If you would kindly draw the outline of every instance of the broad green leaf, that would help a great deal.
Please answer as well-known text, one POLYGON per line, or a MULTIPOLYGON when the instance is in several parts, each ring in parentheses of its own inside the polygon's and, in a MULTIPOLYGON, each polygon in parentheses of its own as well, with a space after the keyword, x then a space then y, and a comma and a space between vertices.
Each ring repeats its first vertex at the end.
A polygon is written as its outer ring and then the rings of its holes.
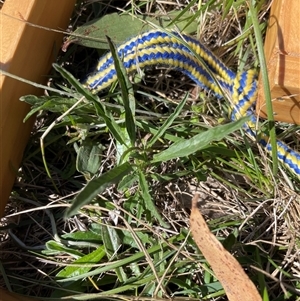
POLYGON ((42 253, 47 255, 64 254, 68 254, 76 258, 80 257, 83 255, 82 253, 71 248, 69 248, 62 244, 52 240, 51 240, 47 242, 46 243, 45 245, 46 249, 42 251, 42 253))
POLYGON ((108 14, 98 19, 95 19, 81 26, 74 31, 74 35, 68 39, 67 43, 76 43, 88 47, 102 49, 109 49, 106 38, 108 35, 115 43, 119 44, 131 37, 135 36, 142 32, 152 29, 152 28, 147 22, 158 25, 164 28, 168 27, 172 20, 176 18, 176 27, 182 30, 183 28, 186 33, 191 33, 197 31, 197 20, 191 21, 192 14, 189 10, 182 15, 179 14, 182 12, 174 11, 165 16, 156 18, 152 17, 143 17, 143 18, 132 16, 128 14, 123 14, 121 15, 116 13, 108 14))
POLYGON ((58 278, 65 278, 79 276, 90 271, 93 267, 93 264, 99 263, 99 262, 105 255, 105 249, 103 245, 92 252, 80 258, 72 263, 71 265, 66 267, 62 270, 55 276, 58 278))
POLYGON ((97 173, 101 165, 102 161, 102 157, 101 155, 104 148, 101 144, 96 142, 89 139, 85 139, 80 147, 79 147, 76 160, 76 169, 87 177, 90 178, 95 174, 97 173))
POLYGON ((236 150, 232 150, 227 148, 226 147, 221 145, 222 146, 212 145, 208 145, 207 147, 203 148, 203 152, 204 150, 209 156, 214 157, 217 155, 220 155, 232 158, 237 156, 236 150))
POLYGON ((180 141, 173 144, 167 149, 158 154, 154 155, 154 158, 152 162, 158 162, 165 161, 181 157, 187 156, 206 147, 210 143, 213 141, 218 141, 222 139, 231 133, 241 128, 245 122, 250 118, 245 117, 233 122, 225 125, 221 125, 208 130, 197 135, 187 140, 180 141))
POLYGON ((81 207, 87 204, 91 203, 96 196, 101 193, 108 187, 113 184, 117 184, 124 176, 130 173, 133 169, 132 165, 127 162, 123 164, 112 169, 98 177, 94 178, 90 181, 87 184, 79 193, 75 198, 70 208, 67 209, 66 214, 66 218, 76 214, 81 207))
POLYGON ((62 238, 66 240, 80 241, 91 242, 102 242, 102 238, 100 234, 96 234, 95 232, 89 231, 84 231, 86 232, 81 231, 77 231, 77 232, 63 234, 61 237, 62 238))

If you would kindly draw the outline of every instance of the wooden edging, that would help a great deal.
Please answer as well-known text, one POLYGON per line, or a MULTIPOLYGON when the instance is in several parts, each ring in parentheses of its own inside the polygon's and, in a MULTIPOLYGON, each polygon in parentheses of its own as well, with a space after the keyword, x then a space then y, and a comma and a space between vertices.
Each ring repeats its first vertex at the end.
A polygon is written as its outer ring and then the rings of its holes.
MULTIPOLYGON (((71 15, 75 5, 76 0, 6 0, 0 12, 0 51, 1 69, 12 74, 31 81, 45 84, 51 65, 54 61, 62 43, 63 34, 57 32, 46 30, 38 26, 65 31, 69 23, 71 15)), ((0 189, 0 218, 4 213, 4 209, 7 202, 22 159, 23 152, 28 140, 34 119, 23 124, 23 120, 29 110, 29 106, 19 101, 19 97, 30 94, 40 95, 44 92, 32 86, 3 75, 0 70, 0 189)), ((0 290, 0 301, 34 301, 8 292, 4 290, 0 290)))
MULTIPOLYGON (((20 1, 10 0, 6 0, 0 12, 0 26, 1 38, 0 49, 1 69, 14 75, 39 83, 46 83, 48 74, 52 63, 54 62, 62 43, 63 34, 32 26, 31 24, 59 30, 64 30, 68 27, 69 20, 75 4, 75 0, 24 0, 20 1)), ((25 146, 32 128, 33 119, 23 124, 23 120, 29 110, 29 106, 19 101, 19 97, 29 94, 41 95, 43 91, 12 78, 5 76, 0 72, 0 103, 1 107, 0 116, 0 139, 1 143, 0 154, 0 216, 3 216, 3 211, 9 197, 19 166, 25 146)))
MULTIPOLYGON (((265 43, 265 53, 267 64, 271 93, 274 116, 275 120, 291 123, 300 124, 300 45, 299 41, 300 25, 300 4, 298 0, 274 0, 272 5, 265 43)), ((260 76, 257 104, 256 109, 257 114, 264 118, 267 117, 264 93, 262 80, 260 76)))

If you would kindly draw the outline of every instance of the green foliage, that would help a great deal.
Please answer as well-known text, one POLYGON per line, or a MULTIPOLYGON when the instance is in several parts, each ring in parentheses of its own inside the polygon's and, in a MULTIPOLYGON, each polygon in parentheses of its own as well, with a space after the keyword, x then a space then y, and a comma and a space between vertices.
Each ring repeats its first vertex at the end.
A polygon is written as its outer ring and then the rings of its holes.
MULTIPOLYGON (((57 192, 63 191, 62 179, 67 181, 71 188, 62 198, 65 210, 55 218, 61 220, 63 214, 67 224, 75 225, 73 231, 64 229, 57 240, 49 239, 42 251, 34 256, 53 263, 55 267, 49 275, 52 299, 89 300, 130 300, 141 297, 158 300, 174 298, 180 300, 220 300, 225 297, 223 289, 189 235, 187 218, 182 209, 187 209, 173 192, 173 187, 183 185, 190 199, 189 186, 206 180, 208 176, 218 180, 224 186, 222 191, 208 193, 221 200, 229 189, 235 199, 230 199, 235 216, 226 212, 220 217, 210 217, 209 226, 225 247, 236 255, 241 264, 245 266, 266 300, 271 300, 267 278, 252 269, 250 265, 263 269, 271 266, 272 271, 282 269, 281 262, 261 254, 259 241, 253 247, 243 242, 250 236, 254 240, 264 234, 260 220, 253 218, 244 226, 245 212, 265 198, 272 198, 275 189, 272 176, 266 173, 262 165, 261 155, 245 137, 242 128, 246 118, 233 122, 229 120, 228 104, 220 104, 208 95, 200 92, 200 101, 195 105, 192 96, 195 90, 179 79, 175 93, 152 92, 169 85, 168 75, 163 79, 162 72, 146 75, 141 81, 141 74, 127 74, 114 46, 154 26, 182 29, 187 33, 197 33, 216 14, 220 14, 220 32, 222 28, 221 22, 230 14, 234 20, 241 14, 246 19, 237 26, 241 32, 224 46, 223 56, 228 62, 238 62, 233 69, 245 69, 249 62, 256 67, 259 63, 256 55, 251 61, 251 54, 257 50, 252 25, 258 11, 245 5, 245 1, 199 1, 193 0, 180 9, 168 12, 167 17, 140 16, 137 12, 146 8, 132 5, 133 12, 113 13, 98 17, 102 3, 92 3, 94 19, 78 27, 67 42, 72 45, 70 52, 78 50, 74 43, 102 51, 112 51, 119 82, 96 96, 82 86, 72 73, 58 64, 53 65, 56 76, 61 78, 56 85, 60 89, 41 97, 29 95, 20 99, 31 105, 31 110, 25 120, 37 113, 39 118, 49 118, 38 130, 39 137, 45 133, 42 156, 36 146, 29 147, 28 158, 41 162, 43 154, 57 192), (148 82, 155 81, 149 89, 143 82, 148 82), (57 152, 63 157, 56 164, 57 152), (88 221, 82 229, 81 219, 88 221), (252 231, 252 226, 259 231, 252 231)), ((254 6, 261 10, 262 1, 251 1, 254 6)), ((255 24, 255 31, 264 29, 266 24, 255 24)), ((287 279, 292 279, 291 274, 282 272, 287 279)), ((13 286, 18 284, 19 279, 12 281, 13 286)), ((293 296, 292 290, 285 296, 293 296)), ((294 285, 299 288, 299 280, 294 285)))
POLYGON ((100 18, 97 18, 84 24, 74 31, 74 36, 70 37, 68 42, 75 43, 88 47, 102 49, 110 49, 110 48, 107 42, 107 36, 111 38, 115 43, 119 44, 140 33, 148 30, 152 28, 151 24, 159 25, 165 27, 165 28, 171 26, 176 22, 176 26, 180 29, 188 33, 194 33, 197 29, 197 23, 196 18, 198 14, 193 14, 187 10, 184 12, 179 12, 175 11, 171 12, 166 16, 156 17, 150 17, 146 16, 143 18, 137 17, 127 13, 120 14, 116 13, 108 14, 100 18))

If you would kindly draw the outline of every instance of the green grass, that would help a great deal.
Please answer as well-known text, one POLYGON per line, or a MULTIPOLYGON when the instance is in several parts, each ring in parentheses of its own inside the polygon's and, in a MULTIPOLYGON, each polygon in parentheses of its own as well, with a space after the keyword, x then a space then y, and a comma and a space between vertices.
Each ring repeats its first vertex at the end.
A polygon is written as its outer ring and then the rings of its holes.
MULTIPOLYGON (((118 82, 98 97, 89 93, 78 82, 94 65, 99 55, 110 48, 114 53, 114 47, 106 42, 105 35, 109 35, 114 42, 120 42, 143 29, 142 16, 147 16, 146 22, 184 29, 190 34, 197 35, 233 70, 247 69, 261 66, 262 44, 258 42, 258 30, 263 37, 266 26, 266 1, 252 1, 253 7, 249 8, 244 1, 192 1, 188 4, 170 4, 146 2, 129 3, 123 9, 134 16, 130 33, 121 31, 125 26, 114 27, 113 17, 109 13, 121 13, 114 7, 99 3, 79 4, 72 20, 79 45, 73 39, 66 52, 61 54, 53 70, 50 95, 41 97, 26 96, 22 99, 32 106, 31 114, 37 113, 37 122, 24 156, 21 171, 0 230, 9 231, 10 236, 3 235, 4 247, 1 252, 2 286, 17 293, 40 297, 44 300, 138 300, 197 300, 227 300, 223 289, 195 244, 189 231, 189 212, 191 197, 195 191, 200 192, 201 202, 200 207, 212 231, 229 251, 236 257, 260 291, 264 300, 296 300, 300 290, 299 245, 299 180, 283 167, 274 175, 277 164, 258 146, 246 137, 241 128, 242 121, 229 123, 230 104, 216 100, 213 96, 201 91, 179 73, 162 66, 127 75, 119 61, 118 82), (101 31, 86 37, 87 28, 80 25, 96 19, 101 31), (153 14, 171 15, 173 19, 157 23, 153 14)), ((297 127, 278 124, 275 128, 286 133, 285 139, 289 142, 299 136, 297 127)))

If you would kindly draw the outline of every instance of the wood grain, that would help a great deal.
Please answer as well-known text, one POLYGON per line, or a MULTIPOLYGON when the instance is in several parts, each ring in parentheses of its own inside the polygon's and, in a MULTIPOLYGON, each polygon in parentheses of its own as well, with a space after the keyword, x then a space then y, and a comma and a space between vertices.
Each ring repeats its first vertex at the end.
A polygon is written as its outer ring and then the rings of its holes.
MULTIPOLYGON (((19 1, 11 0, 6 0, 0 12, 0 34, 1 38, 0 49, 0 68, 8 72, 23 78, 39 83, 46 83, 51 64, 55 59, 62 42, 63 35, 59 33, 49 31, 39 28, 30 26, 26 21, 31 23, 49 28, 64 30, 67 28, 76 0, 23 0, 19 1)), ((19 101, 20 96, 31 94, 40 95, 44 92, 34 87, 2 75, 0 70, 0 185, 0 217, 3 216, 5 206, 8 200, 17 173, 24 149, 28 140, 34 119, 32 119, 24 124, 23 120, 29 110, 29 106, 19 101)), ((37 299, 26 298, 20 295, 13 294, 0 289, 0 301, 32 301, 37 299)))
MULTIPOLYGON (((74 8, 75 0, 24 0, 20 1, 10 0, 6 0, 0 12, 0 32, 1 38, 0 49, 1 69, 18 76, 39 83, 46 83, 51 64, 55 59, 62 42, 63 35, 55 32, 46 30, 28 25, 25 21, 49 28, 64 30, 67 28, 71 14, 74 8)), ((4 76, 0 74, 0 141, 1 145, 0 150, 0 216, 2 216, 16 176, 25 146, 28 140, 33 123, 33 119, 23 124, 23 120, 29 110, 29 106, 19 101, 19 98, 24 95, 31 94, 42 95, 43 91, 29 85, 8 77, 4 76)))
MULTIPOLYGON (((274 115, 275 120, 292 123, 300 124, 300 45, 299 41, 300 25, 300 6, 298 0, 275 0, 272 5, 265 43, 265 53, 267 64, 274 115)), ((262 80, 260 76, 259 81, 258 98, 256 108, 257 114, 264 118, 267 117, 262 80)))

